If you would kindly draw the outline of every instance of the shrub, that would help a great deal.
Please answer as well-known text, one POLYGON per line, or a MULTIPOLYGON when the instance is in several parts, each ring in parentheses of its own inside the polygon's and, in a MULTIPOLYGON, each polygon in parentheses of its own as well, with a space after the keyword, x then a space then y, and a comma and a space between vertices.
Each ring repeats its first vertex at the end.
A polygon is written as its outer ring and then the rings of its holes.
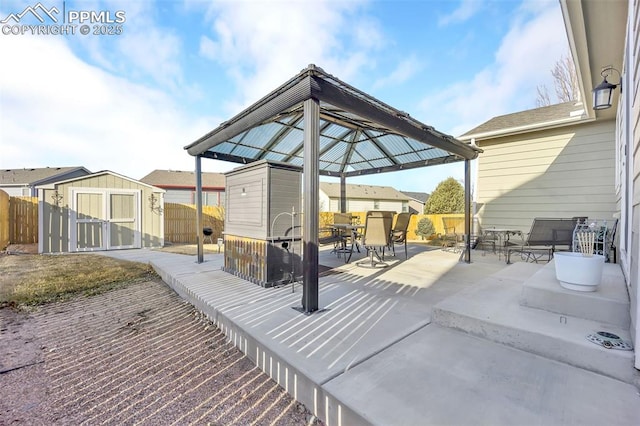
POLYGON ((435 228, 432 222, 429 218, 426 217, 419 220, 417 224, 416 234, 424 239, 432 236, 435 232, 435 228))

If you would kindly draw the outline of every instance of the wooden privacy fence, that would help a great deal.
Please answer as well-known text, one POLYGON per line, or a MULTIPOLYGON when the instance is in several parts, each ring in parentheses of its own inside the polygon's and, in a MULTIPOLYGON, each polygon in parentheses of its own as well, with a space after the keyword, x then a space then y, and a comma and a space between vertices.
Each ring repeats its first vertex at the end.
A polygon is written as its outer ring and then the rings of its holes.
POLYGON ((38 242, 38 201, 37 197, 5 197, 6 193, 0 190, 0 223, 0 249, 4 249, 9 244, 32 244, 38 242))
POLYGON ((4 250, 8 246, 10 241, 9 220, 9 202, 10 196, 4 191, 0 190, 0 250, 4 250))
MULTIPOLYGON (((164 203, 164 227, 165 242, 194 244, 197 242, 196 215, 196 205, 172 203, 164 203)), ((211 206, 203 206, 203 228, 206 227, 212 228, 213 233, 211 236, 212 242, 216 242, 217 238, 222 237, 224 222, 224 208, 211 206)))
MULTIPOLYGON (((164 211, 165 237, 165 242, 196 244, 196 206, 188 204, 165 203, 164 211)), ((217 238, 221 237, 224 229, 224 208, 208 206, 203 206, 203 227, 209 227, 213 229, 212 242, 216 242, 217 238)), ((463 217, 464 213, 458 214, 446 214, 412 215, 408 229, 408 240, 423 240, 421 236, 416 234, 418 222, 425 217, 431 220, 435 229, 435 234, 444 234, 442 217, 463 217)), ((320 212, 319 219, 319 227, 323 228, 333 223, 333 212, 320 212)), ((366 212, 351 212, 352 216, 357 216, 361 225, 365 223, 366 212)))
MULTIPOLYGON (((5 192, 0 190, 0 250, 4 249, 8 244, 30 244, 38 242, 38 197, 10 197, 5 192)), ((165 241, 172 243, 185 243, 192 244, 196 243, 196 205, 165 203, 164 210, 165 241)), ((211 241, 215 243, 217 238, 221 237, 224 229, 224 207, 203 206, 203 227, 208 227, 212 229, 211 241)), ((416 234, 417 224, 422 218, 427 217, 432 221, 436 234, 444 233, 442 217, 462 217, 464 214, 437 214, 433 215, 413 215, 408 228, 408 240, 419 240, 423 238, 416 234)), ((333 223, 333 213, 327 212, 320 212, 319 225, 323 227, 333 223)), ((366 212, 352 212, 353 216, 358 216, 361 224, 365 223, 366 212)))
MULTIPOLYGON (((444 234, 445 232, 442 219, 445 217, 464 217, 463 213, 452 213, 448 214, 430 214, 426 215, 422 214, 418 215, 412 215, 407 231, 407 238, 410 240, 423 240, 422 236, 416 234, 418 222, 423 218, 429 218, 433 224, 435 229, 435 234, 444 234)), ((319 227, 322 228, 327 226, 333 223, 333 212, 320 212, 319 227)), ((365 225, 366 212, 351 212, 352 216, 357 216, 359 223, 365 225)))

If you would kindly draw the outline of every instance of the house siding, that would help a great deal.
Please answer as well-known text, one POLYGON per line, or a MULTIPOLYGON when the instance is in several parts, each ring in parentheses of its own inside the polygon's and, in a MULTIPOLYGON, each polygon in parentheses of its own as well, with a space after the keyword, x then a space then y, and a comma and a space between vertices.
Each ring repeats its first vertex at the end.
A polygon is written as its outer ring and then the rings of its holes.
POLYGON ((10 196, 14 197, 31 196, 31 188, 27 186, 0 186, 0 190, 2 190, 8 194, 10 196))
MULTIPOLYGON (((638 304, 640 297, 640 149, 640 44, 638 36, 638 29, 640 25, 640 6, 638 1, 630 1, 628 17, 623 76, 625 80, 623 86, 630 89, 621 90, 620 101, 621 108, 618 112, 620 135, 622 142, 621 146, 627 149, 632 159, 630 162, 623 158, 624 150, 620 153, 621 159, 621 173, 619 180, 630 183, 630 191, 623 184, 621 197, 629 198, 631 215, 621 229, 620 238, 625 238, 623 245, 627 246, 622 261, 626 263, 625 269, 628 273, 627 277, 631 304, 630 310, 631 318, 631 336, 637 349, 640 339, 638 304)), ((640 359, 636 348, 635 367, 640 370, 640 359)))
POLYGON ((410 200, 408 203, 408 211, 413 213, 416 214, 423 214, 424 212, 425 203, 422 203, 416 200, 410 200))
MULTIPOLYGON (((403 211, 403 202, 401 201, 394 201, 378 200, 378 205, 375 204, 375 200, 371 199, 347 199, 347 211, 360 212, 365 212, 371 210, 377 210, 394 211, 399 213, 403 211)), ((340 212, 339 199, 335 199, 330 199, 329 205, 330 207, 328 211, 333 212, 340 212)), ((408 202, 404 202, 404 204, 408 206, 408 202)))
POLYGON ((478 162, 478 216, 483 227, 509 227, 528 232, 534 217, 561 217, 588 216, 592 218, 612 219, 617 210, 614 192, 615 152, 615 142, 613 136, 613 123, 591 123, 537 132, 526 136, 517 135, 491 140, 481 141, 480 146, 484 151, 478 162))
MULTIPOLYGON (((196 191, 192 189, 166 189, 165 198, 165 202, 169 203, 186 204, 195 204, 196 191)), ((203 190, 203 205, 210 206, 224 206, 224 190, 216 191, 211 191, 203 190)))

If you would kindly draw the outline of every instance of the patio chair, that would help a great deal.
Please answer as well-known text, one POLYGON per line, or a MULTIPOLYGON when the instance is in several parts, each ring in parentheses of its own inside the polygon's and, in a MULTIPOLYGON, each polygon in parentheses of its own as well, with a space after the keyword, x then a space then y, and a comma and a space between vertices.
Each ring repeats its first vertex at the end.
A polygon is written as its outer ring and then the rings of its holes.
POLYGON ((405 255, 405 259, 409 258, 408 257, 407 244, 407 232, 410 220, 413 213, 402 212, 397 215, 395 223, 391 232, 391 240, 390 247, 394 257, 395 255, 395 245, 404 245, 405 255))
POLYGON ((497 237, 495 233, 485 232, 487 228, 483 228, 482 226, 478 225, 478 229, 476 234, 471 234, 471 249, 477 249, 482 248, 483 251, 483 255, 486 255, 487 247, 491 247, 493 253, 496 254, 497 237))
POLYGON ((390 211, 369 211, 366 216, 365 223, 365 228, 362 236, 361 245, 367 249, 368 259, 363 261, 357 262, 355 265, 375 268, 377 265, 388 266, 384 261, 384 252, 385 248, 390 246, 392 225, 394 212, 390 211))
MULTIPOLYGON (((348 233, 346 229, 341 229, 336 227, 332 227, 333 239, 334 247, 332 251, 333 252, 339 255, 345 252, 345 248, 347 243, 348 233)), ((351 215, 346 213, 333 213, 333 225, 346 225, 351 223, 351 215)))
POLYGON ((460 243, 464 241, 464 217, 443 217, 442 220, 444 231, 442 238, 442 248, 447 249, 452 248, 455 252, 459 247, 460 243))
POLYGON ((514 245, 507 248, 506 263, 511 263, 511 253, 520 253, 523 260, 537 263, 542 260, 546 256, 545 262, 551 261, 554 252, 562 248, 566 250, 570 250, 573 242, 573 232, 580 218, 534 218, 530 231, 522 245, 514 245))
POLYGON ((330 226, 326 226, 328 227, 323 227, 319 229, 318 239, 319 245, 334 244, 334 248, 337 242, 340 241, 340 236, 336 229, 330 226))

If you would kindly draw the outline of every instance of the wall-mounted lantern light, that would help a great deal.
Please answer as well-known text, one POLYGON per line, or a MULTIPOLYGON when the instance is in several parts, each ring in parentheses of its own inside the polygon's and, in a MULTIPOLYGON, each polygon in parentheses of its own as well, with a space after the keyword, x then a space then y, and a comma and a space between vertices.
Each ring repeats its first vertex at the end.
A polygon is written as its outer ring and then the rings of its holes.
POLYGON ((620 85, 621 87, 621 79, 620 72, 612 66, 607 66, 602 69, 601 74, 603 81, 593 89, 593 110, 600 110, 612 107, 612 98, 614 90, 620 85), (619 81, 615 84, 610 83, 607 79, 613 71, 617 72, 619 81))

